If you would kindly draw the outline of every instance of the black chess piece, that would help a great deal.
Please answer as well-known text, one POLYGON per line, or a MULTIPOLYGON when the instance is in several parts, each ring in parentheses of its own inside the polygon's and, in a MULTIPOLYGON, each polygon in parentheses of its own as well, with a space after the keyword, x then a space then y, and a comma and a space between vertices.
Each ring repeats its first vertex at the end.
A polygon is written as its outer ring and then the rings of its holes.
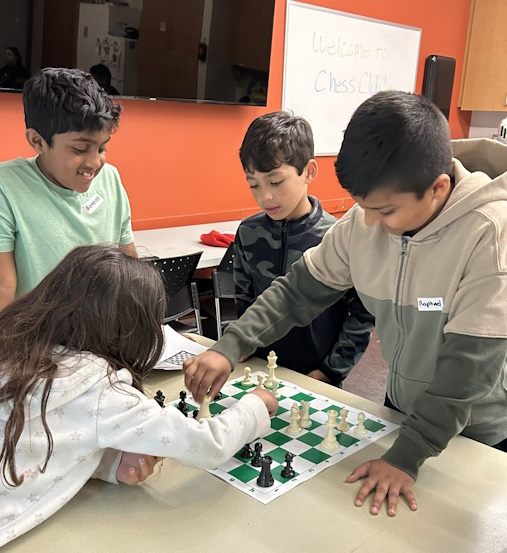
POLYGON ((246 443, 244 447, 240 453, 241 458, 245 459, 249 459, 253 457, 254 455, 249 443, 246 443))
POLYGON ((156 394, 154 397, 155 401, 163 408, 165 408, 165 396, 164 396, 162 391, 161 390, 157 390, 156 394))
POLYGON ((193 414, 193 418, 196 419, 199 413, 199 411, 200 410, 196 409, 191 413, 193 414))
POLYGON ((180 400, 177 406, 177 407, 183 414, 186 418, 188 415, 189 407, 185 400, 187 395, 185 391, 181 391, 179 395, 180 396, 180 400))
POLYGON ((283 478, 292 478, 295 476, 295 472, 291 465, 292 464, 293 456, 289 451, 285 455, 285 459, 286 463, 285 467, 281 470, 281 473, 280 473, 283 478))
POLYGON ((262 449, 262 444, 261 442, 257 442, 254 447, 255 451, 255 454, 253 458, 252 457, 251 465, 255 467, 261 467, 262 449))
POLYGON ((272 462, 272 458, 269 456, 263 456, 261 459, 261 471, 257 479, 257 483, 260 487, 264 487, 264 488, 273 486, 274 482, 274 479, 271 472, 270 466, 272 462))
POLYGON ((214 401, 219 400, 221 400, 223 396, 222 392, 220 390, 214 398, 214 401))

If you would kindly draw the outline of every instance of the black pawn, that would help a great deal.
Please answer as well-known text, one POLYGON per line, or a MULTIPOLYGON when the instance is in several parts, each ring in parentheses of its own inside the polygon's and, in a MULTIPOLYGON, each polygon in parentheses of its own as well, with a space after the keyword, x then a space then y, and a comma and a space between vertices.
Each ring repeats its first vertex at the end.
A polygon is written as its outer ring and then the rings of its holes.
POLYGON ((200 410, 196 409, 193 412, 193 418, 196 419, 199 413, 199 411, 200 410))
POLYGON ((217 400, 221 400, 223 396, 222 392, 220 390, 215 397, 214 399, 215 401, 217 400))
POLYGON ((249 459, 253 457, 254 454, 251 448, 249 442, 247 445, 246 443, 243 449, 240 453, 241 458, 245 459, 249 459))
POLYGON ((154 398, 157 403, 163 408, 165 408, 165 396, 164 396, 162 391, 158 389, 154 398))
POLYGON ((187 414, 189 410, 189 407, 185 400, 186 400, 186 395, 187 395, 185 391, 181 391, 179 395, 180 396, 180 400, 177 406, 177 407, 183 414, 186 418, 188 416, 187 414))
POLYGON ((257 483, 260 487, 264 487, 264 488, 273 486, 274 482, 274 479, 271 472, 270 466, 272 462, 272 458, 269 456, 263 456, 261 459, 261 471, 257 479, 257 483))
POLYGON ((286 465, 282 470, 280 475, 284 478, 292 478, 295 476, 295 472, 291 465, 293 459, 293 455, 289 452, 287 452, 285 456, 286 465))
POLYGON ((258 442, 256 442, 254 447, 255 451, 255 454, 253 458, 252 457, 251 465, 255 467, 261 467, 262 449, 262 443, 258 442))

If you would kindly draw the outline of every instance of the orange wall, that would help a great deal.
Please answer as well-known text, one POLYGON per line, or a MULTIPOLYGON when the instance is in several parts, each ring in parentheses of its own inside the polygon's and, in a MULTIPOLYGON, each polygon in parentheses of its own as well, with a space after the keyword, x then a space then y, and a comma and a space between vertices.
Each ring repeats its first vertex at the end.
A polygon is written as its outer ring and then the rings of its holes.
MULTIPOLYGON (((247 127, 255 117, 281 108, 286 0, 276 0, 270 79, 267 107, 206 105, 156 101, 124 100, 121 126, 108 147, 108 161, 118 167, 131 201, 134 230, 238 219, 255 212, 255 204, 247 187, 237 153, 247 127)), ((470 0, 316 0, 307 3, 415 27, 423 28, 416 91, 421 92, 425 58, 433 53, 453 57, 457 60, 450 120, 452 138, 468 137, 470 112, 461 112, 456 108, 464 54, 470 5, 470 0)), ((33 155, 24 138, 24 125, 21 94, 0 93, 0 160, 33 155)), ((333 170, 334 157, 319 157, 319 177, 311 186, 310 192, 320 198, 325 208, 333 214, 348 209, 352 203, 347 193, 337 185, 333 170)))

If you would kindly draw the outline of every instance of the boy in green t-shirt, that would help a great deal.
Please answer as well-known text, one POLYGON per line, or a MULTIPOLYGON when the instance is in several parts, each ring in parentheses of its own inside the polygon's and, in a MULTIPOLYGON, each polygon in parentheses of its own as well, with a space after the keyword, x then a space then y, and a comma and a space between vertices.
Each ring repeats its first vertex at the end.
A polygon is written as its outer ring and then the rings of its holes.
POLYGON ((27 140, 37 154, 36 158, 25 159, 21 158, 0 163, 0 310, 17 297, 34 288, 61 260, 71 250, 78 246, 99 243, 115 243, 127 254, 137 256, 131 227, 129 202, 117 171, 113 166, 106 164, 106 146, 118 125, 121 110, 90 75, 79 70, 60 68, 45 68, 25 83, 23 95, 27 140))

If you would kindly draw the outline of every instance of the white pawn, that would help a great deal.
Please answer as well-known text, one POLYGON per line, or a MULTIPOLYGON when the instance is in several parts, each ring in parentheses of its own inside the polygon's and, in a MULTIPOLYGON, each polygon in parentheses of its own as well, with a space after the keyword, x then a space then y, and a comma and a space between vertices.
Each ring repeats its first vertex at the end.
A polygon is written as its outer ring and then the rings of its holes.
POLYGON ((209 406, 210 404, 211 397, 207 394, 204 398, 199 410, 199 412, 196 418, 197 421, 200 421, 202 419, 207 419, 211 418, 211 414, 209 406))
POLYGON ((328 419, 325 424, 329 428, 326 436, 320 445, 323 450, 330 451, 335 451, 339 449, 339 444, 334 433, 334 429, 336 425, 336 420, 339 413, 335 410, 327 410, 328 419))
POLYGON ((244 378, 241 383, 242 385, 247 386, 251 386, 253 383, 250 376, 251 374, 251 368, 249 367, 245 367, 244 370, 244 374, 245 374, 244 378))
POLYGON ((286 433, 294 435, 301 433, 301 428, 299 425, 299 417, 300 419, 298 403, 294 402, 291 408, 291 421, 289 426, 286 430, 286 433))
POLYGON ((367 434, 367 430, 364 424, 365 419, 365 415, 363 412, 359 412, 358 415, 358 424, 354 427, 354 432, 356 435, 363 436, 367 434))
POLYGON ((262 374, 258 374, 257 378, 258 382, 256 388, 261 389, 265 389, 264 384, 263 386, 264 377, 262 374))
POLYGON ((342 408, 340 412, 340 416, 341 418, 339 423, 337 427, 337 429, 343 432, 347 432, 350 428, 350 426, 347 422, 346 420, 348 415, 348 410, 342 408))
POLYGON ((272 392, 276 399, 280 399, 281 397, 280 393, 278 390, 279 385, 279 381, 274 379, 273 384, 272 392))
POLYGON ((302 400, 301 401, 302 408, 300 414, 299 425, 303 428, 308 428, 312 426, 312 423, 309 416, 310 404, 308 401, 302 400))
POLYGON ((270 352, 267 358, 268 360, 267 368, 268 370, 268 376, 265 382, 264 381, 264 386, 268 388, 272 388, 273 386, 274 380, 276 380, 275 374, 275 370, 277 367, 276 360, 277 362, 277 357, 274 351, 270 351, 270 352))

